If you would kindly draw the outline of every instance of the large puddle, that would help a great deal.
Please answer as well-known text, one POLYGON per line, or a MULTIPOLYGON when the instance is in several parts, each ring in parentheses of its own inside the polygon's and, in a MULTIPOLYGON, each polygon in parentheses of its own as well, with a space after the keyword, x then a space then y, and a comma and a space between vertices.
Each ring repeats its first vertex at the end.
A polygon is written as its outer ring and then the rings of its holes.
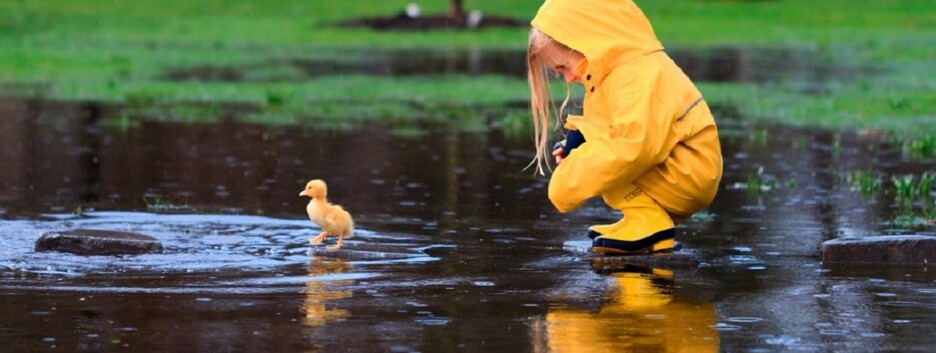
MULTIPOLYGON (((422 75, 498 75, 525 79, 527 70, 524 51, 504 49, 499 50, 463 49, 443 51, 414 49, 388 50, 358 50, 326 51, 321 57, 274 60, 253 64, 222 66, 205 66, 169 69, 164 75, 166 79, 176 81, 269 82, 299 82, 330 75, 407 76, 422 75)), ((668 53, 694 81, 733 82, 797 82, 807 89, 818 89, 818 83, 851 81, 857 75, 864 74, 869 69, 822 61, 823 53, 814 48, 743 48, 725 47, 701 51, 687 48, 668 48, 668 53)))
POLYGON ((718 108, 726 165, 722 190, 708 211, 679 228, 679 241, 703 260, 700 268, 652 268, 594 263, 560 249, 563 241, 583 239, 586 225, 611 221, 613 216, 600 202, 591 202, 574 214, 560 215, 546 201, 545 181, 521 169, 530 162, 531 140, 497 131, 464 133, 443 124, 417 136, 391 134, 379 126, 351 132, 321 131, 301 126, 269 126, 230 122, 215 124, 146 123, 124 130, 100 125, 94 109, 82 104, 5 100, 0 107, 0 219, 0 336, 10 351, 74 351, 123 350, 432 352, 451 351, 803 351, 932 350, 929 332, 936 329, 936 287, 931 269, 889 267, 825 268, 819 261, 819 244, 831 238, 907 232, 891 223, 901 212, 888 192, 864 194, 851 189, 843 176, 871 169, 884 176, 915 174, 936 170, 934 160, 912 158, 886 139, 789 127, 750 125, 718 108), (32 251, 41 233, 75 228, 133 231, 151 235, 164 242, 164 254, 90 257, 32 251), (337 255, 311 251, 307 240, 316 232, 303 213, 306 200, 297 196, 307 179, 322 178, 329 182, 331 198, 353 212, 360 230, 337 255), (763 188, 746 187, 756 180, 763 188))

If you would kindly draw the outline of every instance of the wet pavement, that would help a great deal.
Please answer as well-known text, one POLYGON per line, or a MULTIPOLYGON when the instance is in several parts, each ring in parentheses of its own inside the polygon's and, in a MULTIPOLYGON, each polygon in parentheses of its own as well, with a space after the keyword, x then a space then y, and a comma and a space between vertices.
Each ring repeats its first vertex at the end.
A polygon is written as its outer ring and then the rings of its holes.
POLYGON ((545 180, 522 168, 531 161, 531 137, 498 131, 466 132, 440 122, 418 135, 399 135, 376 123, 354 132, 322 131, 305 126, 272 126, 226 121, 210 124, 144 122, 128 129, 106 124, 114 107, 83 103, 4 99, 0 109, 0 265, 0 337, 4 351, 282 351, 363 352, 728 351, 732 352, 933 351, 930 334, 936 327, 936 280, 930 267, 824 266, 820 261, 820 245, 828 239, 914 233, 934 237, 932 228, 904 229, 891 222, 902 212, 890 192, 860 193, 845 183, 846 175, 871 169, 886 176, 933 172, 936 160, 906 156, 900 145, 885 137, 750 123, 731 114, 731 107, 717 107, 726 165, 722 188, 712 206, 678 228, 678 241, 699 260, 698 266, 650 266, 603 261, 563 248, 564 242, 584 240, 588 224, 612 222, 614 215, 596 199, 570 215, 559 214, 547 203, 545 180), (79 228, 134 232, 151 236, 162 242, 162 254, 87 256, 33 250, 43 233, 79 228), (331 200, 344 206, 355 216, 357 231, 340 252, 320 251, 307 243, 318 231, 304 216, 306 199, 296 196, 307 180, 326 179, 331 200))

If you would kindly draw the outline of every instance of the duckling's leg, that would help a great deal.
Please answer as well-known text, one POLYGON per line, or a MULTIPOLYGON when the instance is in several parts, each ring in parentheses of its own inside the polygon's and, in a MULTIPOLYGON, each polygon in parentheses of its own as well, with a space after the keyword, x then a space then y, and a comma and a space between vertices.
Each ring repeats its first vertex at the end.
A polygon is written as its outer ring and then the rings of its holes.
POLYGON ((318 245, 322 243, 326 237, 328 233, 323 231, 321 234, 314 238, 312 238, 309 240, 311 244, 316 245, 318 245))
POLYGON ((343 241, 344 235, 338 235, 339 238, 336 244, 337 245, 332 246, 327 249, 330 251, 336 251, 341 249, 343 245, 343 241))

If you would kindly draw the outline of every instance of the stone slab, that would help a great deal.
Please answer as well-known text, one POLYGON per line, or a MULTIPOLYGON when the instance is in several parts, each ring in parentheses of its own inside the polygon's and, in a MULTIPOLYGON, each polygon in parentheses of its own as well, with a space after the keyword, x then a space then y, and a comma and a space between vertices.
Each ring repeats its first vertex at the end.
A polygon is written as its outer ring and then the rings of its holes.
POLYGON ((628 264, 667 268, 693 268, 698 267, 701 261, 699 255, 691 251, 684 249, 679 249, 673 252, 650 253, 646 254, 620 255, 607 255, 590 251, 593 243, 589 240, 583 240, 581 241, 567 241, 563 243, 563 250, 580 255, 582 255, 585 259, 607 265, 619 264, 624 265, 628 264))
POLYGON ((877 236, 858 238, 851 238, 835 239, 827 241, 822 244, 822 260, 824 264, 867 264, 872 263, 876 264, 907 265, 931 265, 936 259, 936 237, 923 235, 896 235, 894 236, 877 236))
POLYGON ((162 244, 153 237, 138 233, 88 229, 76 229, 63 231, 46 233, 40 236, 36 242, 35 251, 53 251, 66 252, 81 255, 112 255, 158 253, 162 253, 162 244))

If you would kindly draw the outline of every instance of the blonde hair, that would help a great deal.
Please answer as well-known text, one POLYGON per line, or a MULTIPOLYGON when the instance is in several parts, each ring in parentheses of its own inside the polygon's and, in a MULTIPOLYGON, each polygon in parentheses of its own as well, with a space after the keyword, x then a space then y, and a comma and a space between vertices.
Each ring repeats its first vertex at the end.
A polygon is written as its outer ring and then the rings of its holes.
POLYGON ((549 123, 554 114, 556 123, 555 129, 559 129, 563 124, 563 113, 569 101, 570 93, 568 82, 566 85, 566 95, 560 108, 556 109, 550 93, 549 76, 550 69, 544 62, 541 54, 546 49, 551 47, 560 48, 564 50, 572 50, 535 28, 532 28, 529 35, 529 41, 527 54, 528 72, 528 82, 531 94, 530 105, 534 129, 534 140, 536 151, 535 158, 528 167, 535 164, 535 173, 545 175, 544 169, 553 170, 548 160, 551 155, 551 146, 549 146, 549 123))

